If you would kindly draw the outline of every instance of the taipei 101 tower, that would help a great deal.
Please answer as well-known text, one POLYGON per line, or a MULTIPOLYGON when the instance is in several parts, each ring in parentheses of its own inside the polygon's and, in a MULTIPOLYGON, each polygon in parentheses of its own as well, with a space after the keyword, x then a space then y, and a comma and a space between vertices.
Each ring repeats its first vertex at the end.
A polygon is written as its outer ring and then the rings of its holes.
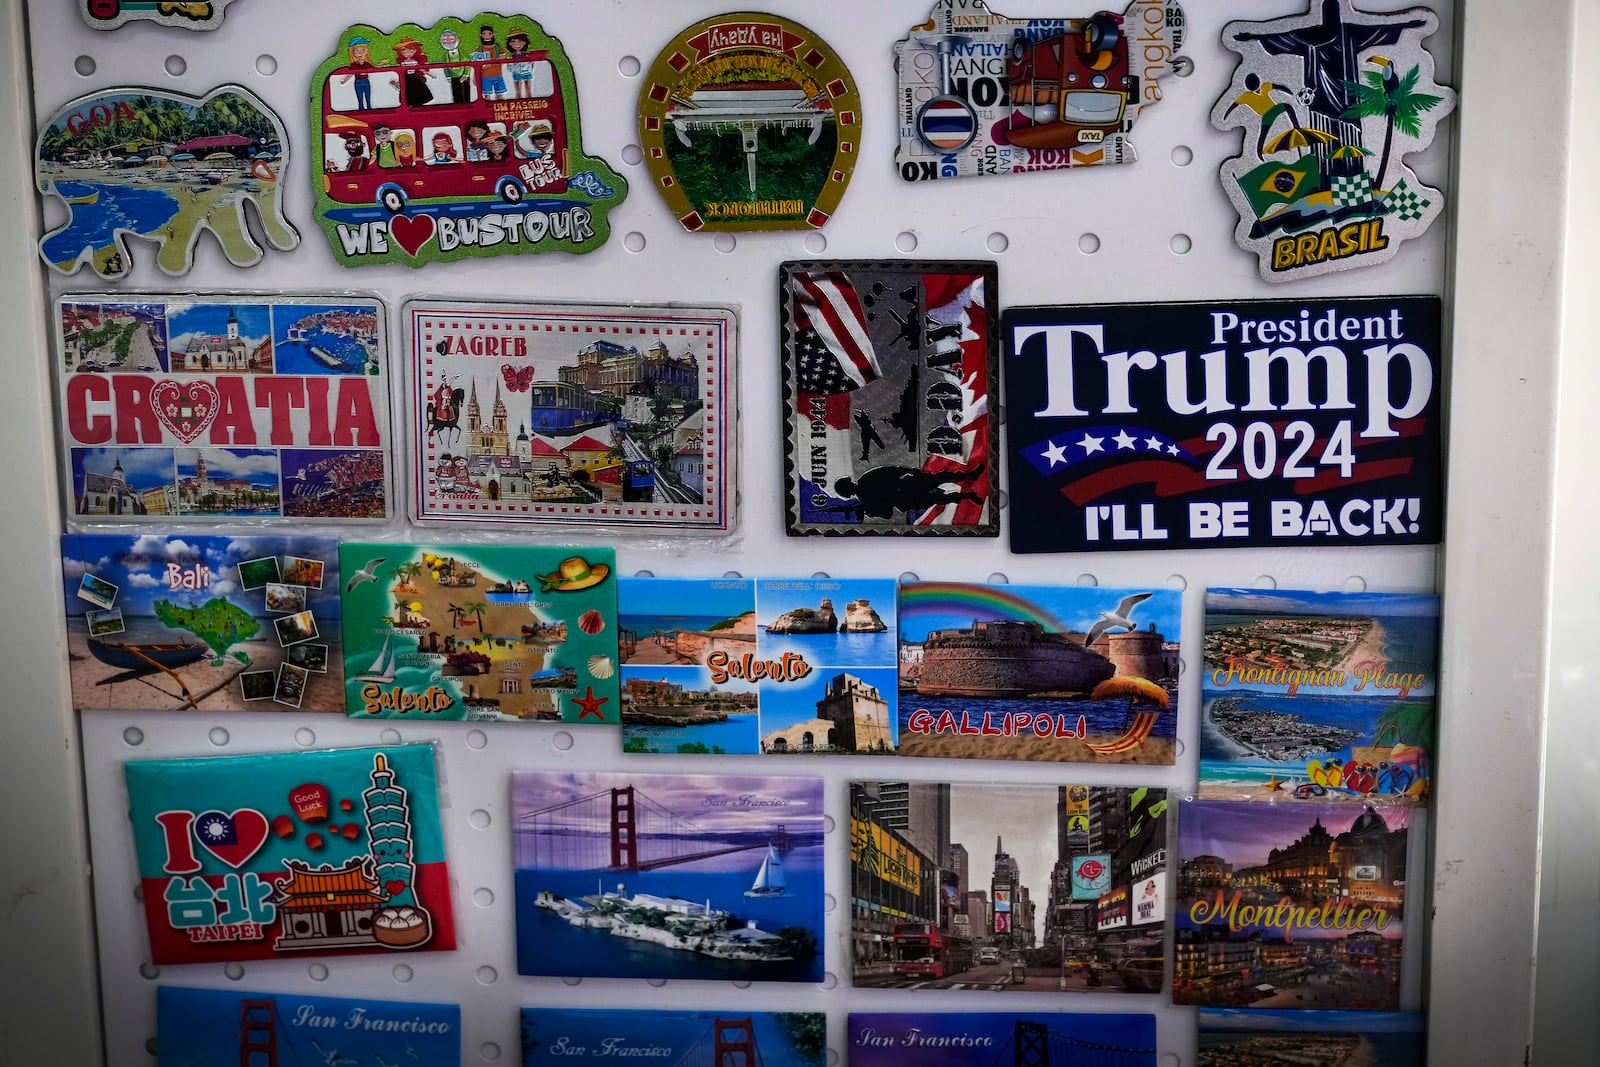
POLYGON ((377 753, 371 773, 372 787, 362 794, 378 891, 385 895, 385 905, 374 920, 373 936, 381 944, 397 948, 409 948, 426 941, 431 934, 431 921, 427 911, 417 903, 413 885, 415 870, 406 790, 394 784, 394 772, 388 767, 385 754, 377 753))

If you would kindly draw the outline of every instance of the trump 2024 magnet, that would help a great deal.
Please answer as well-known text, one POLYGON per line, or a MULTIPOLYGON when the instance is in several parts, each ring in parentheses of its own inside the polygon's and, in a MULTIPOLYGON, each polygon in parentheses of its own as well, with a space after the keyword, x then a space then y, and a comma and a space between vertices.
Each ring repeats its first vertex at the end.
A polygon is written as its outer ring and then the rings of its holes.
POLYGON ((1242 56, 1229 87, 1212 109, 1212 123, 1221 130, 1243 129, 1243 152, 1222 164, 1222 184, 1240 217, 1234 233, 1240 246, 1258 256, 1261 277, 1273 283, 1385 262, 1397 253, 1403 241, 1423 235, 1443 210, 1443 193, 1424 184, 1405 164, 1405 155, 1428 148, 1439 121, 1455 107, 1455 93, 1434 81, 1434 60, 1420 43, 1437 29, 1437 17, 1424 7, 1380 15, 1358 11, 1346 0, 1322 0, 1305 14, 1261 22, 1231 22, 1223 30, 1223 44, 1242 56))

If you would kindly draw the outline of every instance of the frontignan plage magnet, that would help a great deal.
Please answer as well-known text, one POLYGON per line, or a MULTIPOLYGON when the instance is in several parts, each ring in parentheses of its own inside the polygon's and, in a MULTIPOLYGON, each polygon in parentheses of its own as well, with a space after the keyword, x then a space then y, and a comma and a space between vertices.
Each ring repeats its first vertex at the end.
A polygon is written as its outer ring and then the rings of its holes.
POLYGON ((280 198, 282 177, 289 167, 288 143, 282 122, 255 95, 239 86, 225 85, 199 98, 174 92, 140 88, 115 88, 82 97, 60 107, 44 124, 35 152, 35 181, 42 194, 59 196, 70 212, 68 222, 45 235, 39 247, 46 262, 61 273, 75 274, 86 261, 103 279, 120 279, 131 267, 129 236, 145 238, 157 243, 156 263, 167 275, 182 275, 190 269, 201 232, 210 229, 234 266, 252 266, 265 254, 246 224, 245 203, 251 203, 266 243, 284 252, 299 244, 299 235, 283 215, 280 198))
POLYGON ((1240 217, 1234 234, 1241 247, 1257 255, 1262 278, 1276 282, 1387 262, 1405 240, 1423 235, 1443 210, 1443 193, 1424 184, 1405 163, 1405 155, 1428 148, 1439 121, 1455 107, 1456 93, 1434 81, 1434 59, 1420 44, 1437 29, 1437 16, 1425 7, 1380 14, 1357 11, 1348 0, 1320 0, 1307 13, 1263 22, 1231 22, 1223 29, 1223 45, 1242 56, 1229 87, 1212 109, 1213 126, 1244 131, 1242 151, 1221 167, 1222 184, 1240 217))
POLYGON ((230 0, 111 0, 79 0, 84 19, 93 29, 114 30, 130 22, 149 21, 165 26, 194 30, 210 30, 219 28, 230 0))
POLYGON ((862 106, 854 81, 840 58, 818 35, 796 22, 765 13, 737 12, 706 19, 685 29, 665 47, 650 68, 639 98, 639 132, 648 170, 674 216, 688 230, 748 231, 821 228, 836 211, 850 178, 859 149, 862 106))

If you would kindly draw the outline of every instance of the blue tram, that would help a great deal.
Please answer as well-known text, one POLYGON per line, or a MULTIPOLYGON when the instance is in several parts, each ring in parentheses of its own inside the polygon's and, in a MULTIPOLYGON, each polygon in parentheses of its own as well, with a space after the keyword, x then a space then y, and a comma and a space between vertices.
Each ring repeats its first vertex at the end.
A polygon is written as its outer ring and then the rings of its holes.
POLYGON ((530 430, 548 434, 563 434, 590 428, 621 420, 621 401, 593 393, 576 384, 556 381, 533 382, 530 388, 530 430))
POLYGON ((625 461, 622 476, 622 499, 628 502, 648 502, 654 499, 655 475, 654 463, 648 460, 636 459, 625 461))

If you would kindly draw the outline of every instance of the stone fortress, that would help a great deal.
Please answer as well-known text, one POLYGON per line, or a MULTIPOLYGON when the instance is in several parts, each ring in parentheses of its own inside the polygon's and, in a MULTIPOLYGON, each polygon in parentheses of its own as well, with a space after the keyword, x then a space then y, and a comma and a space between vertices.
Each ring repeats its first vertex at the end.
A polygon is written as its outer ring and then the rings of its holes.
POLYGON ((817 702, 817 716, 763 736, 761 746, 763 753, 824 752, 851 753, 894 753, 895 747, 886 701, 877 688, 850 673, 839 673, 829 680, 823 699, 817 702))
POLYGON ((1085 646, 1086 634, 1049 632, 1038 622, 1023 620, 974 621, 970 628, 931 631, 922 646, 920 669, 915 674, 914 690, 920 695, 983 698, 1021 698, 1039 694, 1080 694, 1116 675, 1141 677, 1160 684, 1176 680, 1178 673, 1178 648, 1153 629, 1100 635, 1093 648, 1085 646))

